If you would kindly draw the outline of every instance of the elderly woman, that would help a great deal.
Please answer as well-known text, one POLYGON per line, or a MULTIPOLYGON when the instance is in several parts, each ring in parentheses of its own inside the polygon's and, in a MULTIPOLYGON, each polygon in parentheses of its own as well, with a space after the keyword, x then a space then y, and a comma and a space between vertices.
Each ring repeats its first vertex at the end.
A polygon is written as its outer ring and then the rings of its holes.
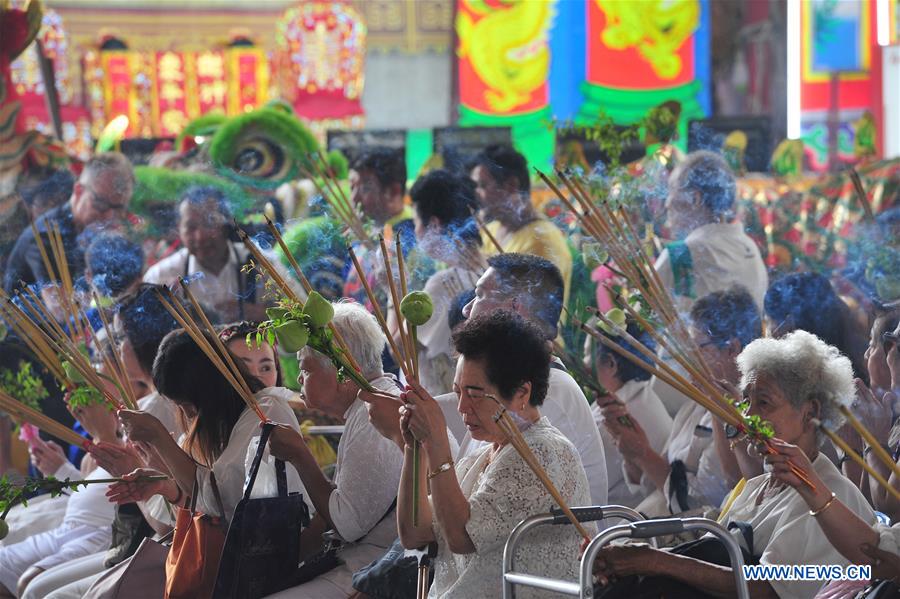
MULTIPOLYGON (((625 481, 631 492, 643 491, 646 498, 637 509, 652 516, 665 516, 719 505, 733 484, 725 469, 715 436, 725 437, 716 431, 717 424, 709 412, 699 404, 690 401, 678 409, 663 451, 657 452, 639 417, 632 418, 631 426, 623 426, 621 417, 631 415, 631 406, 605 400, 601 408, 604 426, 614 439, 617 449, 624 459, 625 481)), ((696 301, 691 310, 691 335, 703 353, 706 361, 717 378, 737 383, 739 375, 735 361, 740 351, 761 334, 760 317, 750 293, 743 288, 735 287, 728 290, 711 293, 696 301)), ((736 462, 730 470, 739 470, 736 462)))
MULTIPOLYGON (((306 346, 298 354, 303 399, 308 406, 345 421, 345 428, 338 446, 334 478, 330 480, 323 474, 301 435, 292 428, 280 426, 273 430, 270 443, 272 454, 292 464, 300 476, 314 507, 315 514, 309 527, 301 533, 301 559, 305 560, 323 550, 322 534, 333 528, 345 543, 339 552, 340 565, 304 584, 281 592, 273 596, 296 598, 346 597, 353 593, 351 574, 383 554, 395 538, 396 533, 390 513, 393 508, 403 457, 397 445, 379 433, 370 422, 366 403, 359 398, 360 387, 349 378, 340 378, 329 358, 306 346)), ((361 306, 354 303, 336 303, 333 324, 346 341, 363 374, 374 388, 398 396, 400 390, 395 380, 382 372, 381 356, 386 340, 374 317, 361 306)))
MULTIPOLYGON (((871 525, 836 497, 835 493, 822 481, 810 460, 799 447, 777 441, 773 443, 779 451, 778 455, 767 456, 766 461, 772 468, 772 476, 781 482, 792 487, 812 511, 817 513, 817 521, 828 540, 850 563, 872 565, 872 578, 890 580, 900 585, 900 526, 889 527, 881 524, 871 525), (791 464, 799 468, 814 485, 814 490, 803 483, 791 469, 791 464)), ((836 581, 828 584, 817 596, 823 598, 855 597, 858 590, 868 585, 868 581, 836 581)), ((897 488, 899 482, 894 479, 892 483, 897 488)), ((898 592, 896 585, 891 591, 898 592)), ((890 595, 884 594, 877 596, 886 597, 890 595)))
MULTIPOLYGON (((819 420, 831 429, 840 424, 840 406, 849 402, 855 392, 850 361, 816 337, 803 331, 796 331, 778 339, 760 339, 747 346, 738 358, 743 397, 750 402, 749 413, 769 422, 778 438, 797 446, 808 457, 819 480, 854 513, 867 523, 874 522, 874 514, 859 489, 846 479, 819 449, 821 438, 815 420, 819 420)), ((738 538, 750 559, 764 565, 783 564, 849 564, 827 540, 816 520, 832 506, 829 498, 812 509, 798 492, 769 472, 748 480, 720 518, 738 538)), ((641 597, 652 586, 673 589, 678 582, 708 595, 726 597, 735 594, 733 576, 730 568, 695 559, 681 546, 669 552, 642 546, 606 547, 601 552, 594 569, 601 585, 605 585, 617 577, 632 575, 652 576, 642 581, 637 593, 632 590, 627 596, 641 597)), ((814 596, 821 586, 819 581, 750 581, 751 595, 755 597, 809 598, 814 596)))
MULTIPOLYGON (((538 410, 548 389, 549 357, 543 334, 512 312, 497 311, 470 319, 452 335, 459 357, 453 391, 459 396, 458 409, 473 437, 490 443, 483 449, 465 457, 454 469, 443 413, 437 402, 416 383, 403 396, 408 405, 401 409, 401 426, 406 447, 403 474, 398 495, 398 524, 401 541, 406 548, 418 548, 436 541, 438 545, 434 580, 429 596, 437 598, 500 597, 501 587, 499 575, 504 544, 512 528, 526 516, 546 512, 554 500, 514 448, 493 418, 502 406, 518 425, 532 452, 569 505, 587 505, 591 496, 578 451, 538 410), (412 522, 414 440, 421 441, 418 524, 412 522)), ((570 580, 577 575, 580 538, 572 527, 562 525, 526 538, 517 556, 522 570, 570 580)), ((520 596, 533 596, 525 590, 520 596)))

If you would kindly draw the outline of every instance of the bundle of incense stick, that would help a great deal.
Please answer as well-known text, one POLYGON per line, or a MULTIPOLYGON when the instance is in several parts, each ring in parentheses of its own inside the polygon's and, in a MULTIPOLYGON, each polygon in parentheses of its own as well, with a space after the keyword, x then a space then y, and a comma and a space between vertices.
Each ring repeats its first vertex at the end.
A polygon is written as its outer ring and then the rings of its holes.
POLYGON ((70 428, 42 413, 28 406, 0 390, 0 409, 18 421, 31 424, 49 434, 75 446, 82 446, 90 442, 86 438, 81 436, 70 428))
MULTIPOLYGON (((14 305, 13 300, 0 288, 0 316, 11 328, 16 335, 25 345, 47 371, 61 384, 65 384, 66 380, 60 361, 54 351, 40 334, 32 331, 30 327, 22 326, 17 316, 19 309, 14 305)), ((30 325, 32 324, 29 318, 24 320, 30 325)))
MULTIPOLYGON (((397 235, 395 248, 398 265, 398 271, 400 282, 400 290, 402 295, 398 296, 393 274, 392 266, 386 243, 383 237, 379 238, 385 269, 385 273, 388 281, 395 316, 401 341, 402 352, 405 356, 405 365, 402 361, 403 357, 397 356, 408 379, 418 380, 419 375, 416 327, 405 320, 400 311, 400 302, 408 293, 406 272, 400 237, 397 235)), ((413 491, 412 514, 413 525, 417 527, 420 508, 419 501, 419 475, 421 466, 420 443, 416 441, 413 447, 413 491)))
POLYGON ((107 353, 98 348, 98 351, 104 364, 104 371, 113 379, 115 383, 124 393, 123 397, 125 405, 131 409, 137 409, 138 403, 132 387, 129 380, 126 369, 116 346, 113 340, 113 331, 103 309, 99 307, 100 305, 99 297, 94 293, 94 299, 101 322, 104 328, 107 332, 107 341, 111 346, 111 359, 107 353))
POLYGON ((868 464, 864 457, 855 452, 838 434, 828 428, 818 419, 813 419, 813 424, 826 434, 835 446, 841 449, 848 456, 860 465, 863 469, 896 498, 900 500, 900 492, 892 485, 884 477, 868 464))
MULTIPOLYGON (((61 359, 68 361, 89 385, 99 391, 113 408, 126 406, 135 409, 136 403, 131 387, 123 368, 112 367, 102 352, 107 374, 99 375, 78 348, 79 340, 86 344, 93 329, 85 313, 76 304, 74 287, 58 222, 50 221, 47 228, 47 236, 50 247, 49 253, 41 235, 32 221, 31 226, 42 261, 50 279, 58 281, 57 294, 68 329, 68 333, 59 325, 53 312, 30 287, 25 290, 32 311, 37 317, 36 328, 43 330, 44 336, 49 338, 51 348, 55 346, 57 359, 27 343, 39 360, 48 359, 44 364, 56 376, 55 364, 61 359), (122 399, 109 392, 101 380, 108 380, 116 387, 122 399)), ((16 315, 31 318, 28 313, 19 310, 16 315)), ((57 377, 61 382, 65 382, 64 370, 57 369, 64 377, 57 377)), ((104 320, 104 326, 111 337, 112 331, 104 320)), ((73 388, 75 384, 70 381, 67 387, 73 388)))
MULTIPOLYGON (((672 368, 661 358, 622 328, 596 310, 597 317, 617 335, 624 339, 650 361, 650 363, 641 359, 601 333, 583 324, 581 328, 595 339, 624 358, 655 376, 703 407, 724 422, 733 426, 742 433, 751 434, 746 425, 743 416, 734 405, 724 399, 722 392, 712 386, 707 379, 698 379, 693 375, 691 381, 672 368), (716 396, 722 397, 723 401, 717 401, 709 396, 709 389, 714 390, 716 396), (694 384, 694 380, 705 384, 703 391, 694 384)), ((815 486, 796 465, 791 463, 792 472, 813 490, 815 486)), ((764 451, 771 454, 777 453, 767 438, 755 439, 764 451)))
POLYGON ((350 201, 328 163, 326 157, 319 151, 308 156, 309 168, 300 169, 311 180, 316 188, 331 208, 333 213, 347 228, 358 239, 370 248, 373 247, 371 236, 367 233, 363 217, 358 208, 350 201))
MULTIPOLYGON (((387 340, 393 356, 407 380, 418 380, 418 361, 414 326, 406 329, 400 310, 400 298, 394 278, 392 265, 386 242, 382 236, 379 240, 384 263, 384 267, 400 338, 400 345, 398 346, 375 296, 370 286, 366 275, 352 247, 348 248, 352 261, 369 301, 372 305, 377 320, 387 340)), ((412 518, 415 526, 418 522, 419 502, 418 504, 420 459, 418 441, 413 446, 413 491, 412 518)), ((396 238, 396 248, 401 289, 405 297, 407 290, 407 283, 400 238, 396 238)))
POLYGON ((452 237, 458 255, 461 257, 465 269, 471 273, 477 273, 476 278, 487 269, 488 265, 484 256, 478 248, 468 245, 462 240, 457 237, 452 237))
POLYGON ((171 289, 165 288, 166 292, 156 291, 161 303, 198 346, 217 369, 241 397, 249 408, 253 410, 262 422, 267 422, 267 417, 260 407, 241 372, 227 349, 191 292, 187 280, 182 278, 181 284, 185 294, 200 322, 196 321, 186 307, 181 304, 171 289))
MULTIPOLYGON (((30 287, 22 296, 28 307, 28 313, 14 302, 6 301, 2 311, 6 319, 34 353, 35 357, 70 391, 84 384, 98 391, 113 409, 132 407, 129 382, 124 374, 117 374, 114 369, 104 376, 97 372, 79 346, 79 337, 69 337, 56 320, 51 311, 30 287), (61 366, 62 361, 68 362, 84 382, 77 382, 70 379, 61 366), (118 395, 110 392, 104 381, 110 381, 120 391, 118 395)), ((82 322, 84 334, 91 329, 83 312, 75 309, 73 318, 82 322)))
POLYGON ((662 282, 624 207, 614 205, 604 197, 593 202, 579 181, 558 170, 557 175, 574 198, 579 208, 543 173, 538 171, 539 175, 576 217, 584 230, 604 246, 630 285, 638 291, 663 324, 661 328, 652 325, 626 302, 621 302, 622 306, 654 339, 675 360, 697 381, 718 409, 713 413, 729 414, 729 420, 736 419, 743 424, 743 419, 737 409, 721 390, 711 383, 715 379, 702 354, 679 315, 669 291, 662 282))
POLYGON ((591 536, 573 513, 565 500, 537 459, 518 427, 509 415, 504 405, 495 396, 487 395, 498 404, 499 409, 493 418, 508 439, 510 443, 534 473, 582 537, 587 541, 591 541, 591 536))
MULTIPOLYGON (((557 175, 574 199, 574 203, 543 173, 538 171, 539 175, 564 204, 577 218, 582 228, 604 246, 630 285, 636 289, 651 308, 661 319, 664 326, 660 329, 652 325, 626 302, 621 302, 622 306, 687 373, 699 384, 700 388, 676 372, 649 350, 645 355, 661 368, 651 369, 654 374, 659 373, 659 378, 702 405, 725 422, 733 424, 741 432, 753 434, 745 424, 743 416, 721 390, 712 383, 715 379, 701 352, 680 317, 670 294, 662 282, 624 207, 614 205, 605 197, 593 202, 580 181, 557 170, 557 175)), ((649 365, 602 335, 594 334, 595 338, 626 358, 647 369, 649 365)), ((764 439, 758 439, 768 453, 776 450, 764 439)), ((614 323, 606 320, 606 324, 622 334, 628 334, 614 323)), ((644 347, 634 340, 635 346, 644 347)), ((799 469, 793 466, 800 477, 799 469)))
POLYGON ((856 417, 847 406, 841 406, 840 411, 851 426, 865 441, 880 460, 891 470, 898 480, 900 480, 900 468, 890 454, 884 448, 878 440, 856 417))

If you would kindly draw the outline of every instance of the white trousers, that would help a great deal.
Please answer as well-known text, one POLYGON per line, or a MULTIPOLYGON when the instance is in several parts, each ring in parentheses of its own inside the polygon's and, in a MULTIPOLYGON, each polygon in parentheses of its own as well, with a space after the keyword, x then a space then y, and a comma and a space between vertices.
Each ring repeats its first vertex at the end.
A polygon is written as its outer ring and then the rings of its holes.
POLYGON ((52 530, 34 535, 18 543, 0 548, 0 581, 10 592, 15 592, 20 577, 29 567, 34 566, 49 570, 53 567, 107 549, 111 538, 111 527, 100 528, 77 524, 64 524, 52 530))
POLYGON ((56 566, 45 571, 33 579, 20 599, 61 599, 66 596, 75 599, 80 599, 90 586, 96 576, 104 570, 104 562, 106 558, 106 551, 104 550, 56 566))
POLYGON ((9 527, 9 534, 0 542, 1 546, 9 546, 20 542, 33 535, 51 530, 62 524, 64 518, 69 497, 66 494, 51 498, 49 494, 45 494, 28 501, 27 507, 20 504, 12 508, 5 519, 9 527))

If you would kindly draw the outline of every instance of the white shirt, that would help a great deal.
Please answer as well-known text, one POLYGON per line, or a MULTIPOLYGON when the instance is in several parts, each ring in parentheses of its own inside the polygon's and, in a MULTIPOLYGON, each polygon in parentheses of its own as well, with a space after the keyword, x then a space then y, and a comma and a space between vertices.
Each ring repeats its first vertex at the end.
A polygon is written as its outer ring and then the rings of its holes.
MULTIPOLYGON (((590 405, 577 383, 566 371, 551 367, 547 394, 543 404, 539 408, 540 413, 574 445, 579 454, 590 485, 592 505, 604 505, 608 503, 608 475, 603 441, 593 419, 590 405)), ((468 432, 460 444, 460 456, 470 455, 489 444, 483 441, 474 440, 468 432)), ((561 361, 554 357, 553 362, 561 366, 561 361)))
MULTIPOLYGON (((646 434, 651 447, 656 453, 662 453, 672 429, 672 419, 652 388, 651 380, 642 381, 632 380, 625 383, 616 393, 616 397, 625 404, 631 417, 635 419, 646 434)), ((637 492, 625 482, 624 461, 604 423, 600 407, 595 403, 591 410, 603 442, 606 461, 606 469, 609 486, 608 499, 609 503, 634 507, 644 498, 643 494, 637 492)))
POLYGON ((434 395, 451 392, 456 364, 455 352, 452 343, 448 315, 453 301, 458 294, 466 290, 474 288, 480 274, 457 267, 449 267, 437 272, 429 278, 423 290, 431 297, 434 308, 432 317, 423 325, 416 327, 417 339, 422 348, 419 352, 419 378, 421 385, 434 395))
POLYGON ((671 515, 701 507, 718 507, 730 490, 715 449, 711 425, 711 416, 700 404, 690 401, 682 406, 673 422, 663 455, 670 465, 677 459, 684 464, 686 474, 688 506, 681 505, 672 487, 672 474, 668 476, 661 494, 647 476, 643 476, 639 486, 626 479, 628 490, 634 493, 641 493, 645 496, 654 495, 643 502, 639 509, 654 517, 666 515, 665 508, 671 515))
MULTIPOLYGON (((329 512, 335 529, 343 539, 349 542, 358 542, 364 537, 366 542, 388 547, 397 536, 396 520, 385 516, 396 498, 404 455, 394 443, 381 435, 369 421, 367 405, 362 400, 355 400, 345 414, 345 429, 339 442, 333 482, 335 487, 329 498, 329 512)), ((384 376, 369 382, 377 389, 397 395, 399 391, 392 378, 384 376)))
MULTIPOLYGON (((469 554, 455 554, 450 551, 442 531, 436 520, 431 523, 439 546, 434 565, 435 576, 428 597, 446 599, 501 596, 500 572, 504 545, 513 527, 527 516, 547 512, 556 504, 537 477, 512 446, 507 444, 489 461, 493 449, 489 446, 461 459, 455 467, 461 489, 469 504, 470 516, 465 529, 477 551, 469 554)), ((528 445, 569 506, 585 505, 590 499, 586 477, 574 446, 543 417, 522 433, 528 445)), ((571 525, 543 527, 524 537, 517 554, 517 570, 567 580, 577 580, 579 550, 581 538, 571 525)), ((544 592, 523 588, 517 590, 517 597, 545 597, 544 592)), ((591 522, 585 525, 591 534, 596 530, 591 522)))
MULTIPOLYGON (((693 288, 692 297, 677 295, 677 307, 687 313, 695 300, 712 292, 724 290, 736 284, 745 287, 754 299, 758 309, 762 311, 765 293, 768 287, 768 275, 759 250, 755 243, 744 231, 742 222, 728 223, 710 223, 694 229, 684 240, 690 252, 692 266, 693 288)), ((664 249, 656 261, 655 267, 666 287, 674 290, 675 281, 668 249, 664 249)))
MULTIPOLYGON (((809 515, 809 507, 794 488, 785 487, 775 495, 762 498, 760 505, 755 504, 770 475, 764 474, 750 479, 725 516, 728 522, 748 522, 753 528, 753 555, 759 557, 760 564, 849 565, 848 561, 830 544, 815 517, 809 515)), ((874 513, 859 489, 836 468, 824 454, 820 453, 812 463, 814 469, 826 487, 855 514, 871 525, 875 523, 874 513)), ((784 581, 770 580, 769 583, 782 599, 808 599, 814 597, 824 583, 819 581, 784 581)), ((742 536, 736 529, 731 532, 745 548, 749 550, 742 536)))
MULTIPOLYGON (((248 296, 250 289, 241 289, 243 282, 254 281, 257 273, 241 274, 241 269, 248 261, 249 251, 241 244, 229 242, 228 262, 217 274, 203 268, 187 248, 182 248, 149 268, 142 279, 145 283, 172 285, 176 283, 180 277, 202 274, 198 279, 191 283, 191 291, 201 303, 214 309, 225 323, 240 319, 238 312, 230 307, 243 293, 244 297, 248 296)), ((269 260, 281 276, 303 300, 306 296, 296 279, 283 265, 273 252, 264 250, 262 252, 269 260)), ((260 280, 257 285, 255 302, 262 303, 264 290, 260 280)))
MULTIPOLYGON (((243 495, 244 485, 252 459, 257 447, 261 430, 259 418, 253 410, 246 408, 241 415, 232 430, 226 448, 215 462, 212 467, 223 505, 226 520, 230 520, 237 505, 243 495)), ((276 392, 264 389, 255 395, 260 408, 272 422, 288 425, 299 433, 300 428, 295 414, 285 400, 276 392)), ((212 516, 220 516, 220 511, 212 490, 208 468, 198 465, 197 472, 199 490, 196 508, 203 513, 212 516)), ((288 493, 298 491, 302 493, 307 504, 311 508, 311 503, 295 469, 288 466, 287 471, 288 493)), ((274 462, 260 466, 260 476, 263 476, 263 469, 274 469, 274 462)), ((264 476, 275 478, 274 471, 264 476)))

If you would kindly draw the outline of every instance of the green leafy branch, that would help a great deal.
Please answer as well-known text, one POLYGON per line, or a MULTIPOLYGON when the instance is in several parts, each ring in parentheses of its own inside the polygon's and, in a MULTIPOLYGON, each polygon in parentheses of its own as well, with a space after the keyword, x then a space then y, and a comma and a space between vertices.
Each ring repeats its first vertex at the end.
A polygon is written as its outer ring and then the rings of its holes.
POLYGON ((19 367, 18 371, 6 370, 0 373, 0 388, 8 395, 15 398, 32 409, 40 411, 42 400, 46 399, 49 395, 41 379, 33 373, 31 363, 23 360, 19 362, 19 367))

